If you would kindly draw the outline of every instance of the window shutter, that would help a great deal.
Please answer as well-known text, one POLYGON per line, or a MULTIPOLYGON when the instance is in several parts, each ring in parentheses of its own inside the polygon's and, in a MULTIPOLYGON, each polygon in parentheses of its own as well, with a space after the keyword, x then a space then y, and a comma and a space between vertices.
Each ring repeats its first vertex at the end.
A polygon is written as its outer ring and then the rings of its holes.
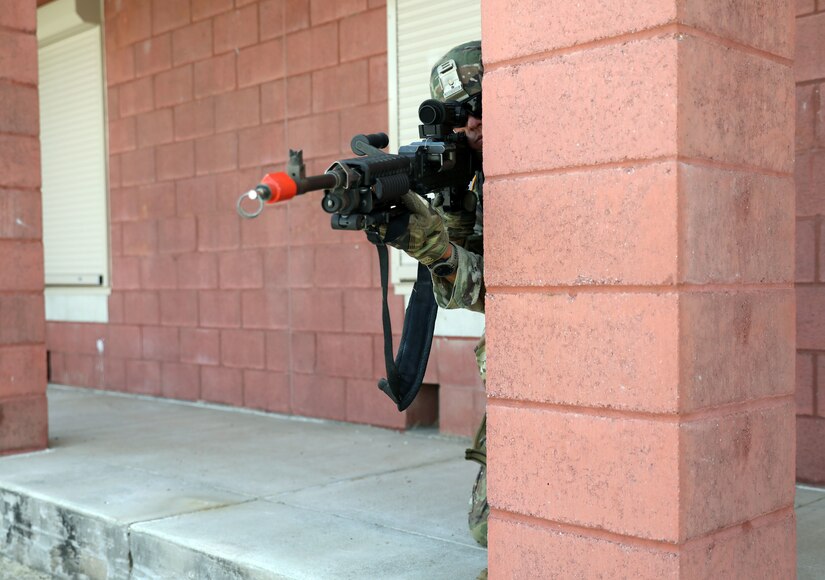
POLYGON ((95 25, 53 42, 42 39, 39 51, 42 176, 43 236, 46 284, 62 286, 109 286, 109 264, 106 179, 106 155, 104 125, 104 102, 100 27, 95 25))

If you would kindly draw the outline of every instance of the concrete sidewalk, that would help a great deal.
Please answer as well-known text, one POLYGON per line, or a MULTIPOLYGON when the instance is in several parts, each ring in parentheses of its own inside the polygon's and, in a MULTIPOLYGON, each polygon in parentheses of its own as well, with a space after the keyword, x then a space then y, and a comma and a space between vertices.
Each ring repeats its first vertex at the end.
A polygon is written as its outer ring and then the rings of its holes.
MULTIPOLYGON (((367 427, 54 387, 49 390, 51 449, 43 452, 0 458, 0 580, 41 580, 46 577, 14 563, 18 562, 61 578, 172 579, 331 579, 346 578, 473 579, 486 565, 486 551, 477 547, 465 530, 468 493, 476 473, 475 465, 462 460, 466 441, 417 432, 403 434, 367 427)), ((825 490, 799 485, 796 500, 798 528, 798 579, 825 579, 825 490)))
POLYGON ((0 459, 0 555, 63 578, 234 578, 384 578, 473 579, 486 565, 486 551, 474 544, 465 527, 468 496, 477 468, 462 458, 467 441, 442 437, 433 432, 403 434, 375 428, 54 387, 49 390, 50 420, 50 450, 0 459))

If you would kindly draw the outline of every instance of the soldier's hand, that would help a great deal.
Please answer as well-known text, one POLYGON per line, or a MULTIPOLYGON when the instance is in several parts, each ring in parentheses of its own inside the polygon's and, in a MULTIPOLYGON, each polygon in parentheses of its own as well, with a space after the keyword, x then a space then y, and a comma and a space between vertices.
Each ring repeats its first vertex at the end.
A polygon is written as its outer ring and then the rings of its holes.
POLYGON ((440 193, 436 195, 433 203, 433 207, 441 216, 449 235, 450 240, 461 244, 466 238, 473 234, 476 221, 475 194, 471 191, 467 191, 468 203, 463 204, 462 210, 456 211, 448 211, 444 206, 444 198, 440 193))
POLYGON ((410 213, 395 219, 394 223, 379 228, 379 235, 385 243, 404 251, 414 259, 424 264, 428 265, 441 258, 446 251, 449 243, 447 230, 441 216, 431 208, 425 199, 413 192, 409 192, 400 199, 410 213))

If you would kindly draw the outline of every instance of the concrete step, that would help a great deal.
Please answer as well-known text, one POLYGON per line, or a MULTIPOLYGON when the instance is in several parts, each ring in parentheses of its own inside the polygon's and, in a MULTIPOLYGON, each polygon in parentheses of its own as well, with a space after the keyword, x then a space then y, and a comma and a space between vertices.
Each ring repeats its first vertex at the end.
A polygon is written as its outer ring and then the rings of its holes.
POLYGON ((152 578, 237 579, 292 578, 474 578, 486 565, 486 551, 475 545, 466 530, 466 508, 476 468, 462 459, 466 441, 429 434, 404 434, 373 428, 52 387, 49 392, 51 445, 49 451, 0 458, 0 554, 58 578, 148 579, 152 578))

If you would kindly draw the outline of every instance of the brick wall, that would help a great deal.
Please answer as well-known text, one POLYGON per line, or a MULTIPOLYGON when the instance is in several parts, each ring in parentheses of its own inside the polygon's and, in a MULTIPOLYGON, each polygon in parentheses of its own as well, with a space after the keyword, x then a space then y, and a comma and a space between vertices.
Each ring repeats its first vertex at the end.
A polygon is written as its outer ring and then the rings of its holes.
MULTIPOLYGON (((240 220, 233 208, 238 195, 256 184, 265 172, 284 169, 288 148, 302 148, 309 173, 323 172, 334 159, 352 155, 348 142, 354 133, 387 131, 386 11, 383 0, 174 0, 164 1, 110 0, 105 3, 106 60, 108 80, 111 224, 113 291, 109 305, 110 324, 48 323, 53 382, 400 427, 416 417, 399 413, 375 384, 383 369, 378 268, 375 250, 360 233, 332 232, 317 193, 269 208, 257 220, 240 220), (95 342, 102 338, 107 346, 101 355, 95 342)), ((484 406, 470 340, 440 340, 431 360, 428 381, 442 380, 442 431, 469 434, 484 406)), ((403 301, 395 296, 391 303, 396 332, 401 330, 403 301)))
POLYGON ((825 0, 798 0, 797 5, 797 55, 796 60, 797 106, 796 153, 797 220, 797 259, 796 266, 798 347, 797 356, 797 476, 802 481, 825 483, 825 453, 822 448, 825 437, 825 0))
POLYGON ((47 444, 46 369, 45 332, 43 302, 43 267, 40 192, 40 158, 37 83, 37 54, 35 7, 34 2, 14 2, 0 11, 0 454, 44 448, 47 444))

